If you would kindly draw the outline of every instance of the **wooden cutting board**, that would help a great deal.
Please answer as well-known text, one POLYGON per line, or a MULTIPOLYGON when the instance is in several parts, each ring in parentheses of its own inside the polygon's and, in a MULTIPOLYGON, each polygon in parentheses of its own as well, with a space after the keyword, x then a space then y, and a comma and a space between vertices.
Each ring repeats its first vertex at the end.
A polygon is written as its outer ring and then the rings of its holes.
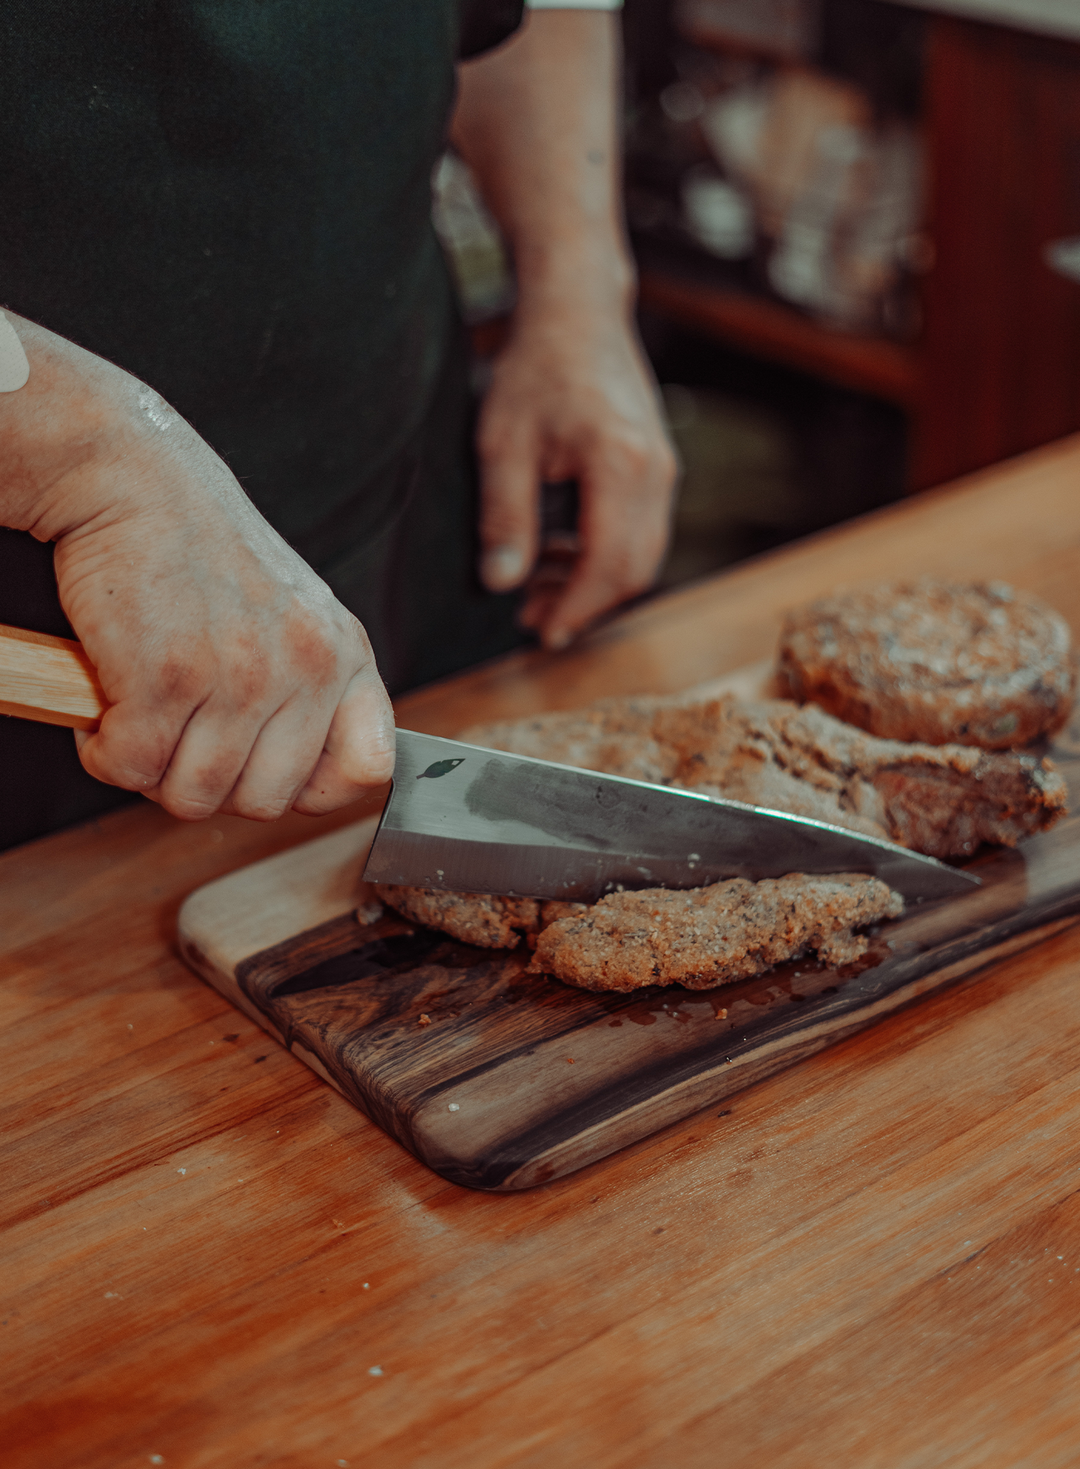
MULTIPOLYGON (((180 951, 193 968, 428 1166, 455 1183, 490 1191, 525 1189, 571 1172, 730 1094, 1080 919, 1080 814, 1011 851, 988 851, 971 864, 985 884, 970 895, 921 908, 875 931, 866 957, 838 970, 807 959, 781 966, 755 980, 703 992, 655 988, 628 995, 594 994, 524 973, 530 952, 481 950, 417 927, 389 911, 369 922, 373 892, 359 880, 377 822, 375 816, 216 880, 190 895, 179 914, 180 951)), ((1080 808, 1080 717, 1050 749, 1069 785, 1071 809, 1080 808)), ((754 668, 708 688, 761 691, 761 671, 754 668)))

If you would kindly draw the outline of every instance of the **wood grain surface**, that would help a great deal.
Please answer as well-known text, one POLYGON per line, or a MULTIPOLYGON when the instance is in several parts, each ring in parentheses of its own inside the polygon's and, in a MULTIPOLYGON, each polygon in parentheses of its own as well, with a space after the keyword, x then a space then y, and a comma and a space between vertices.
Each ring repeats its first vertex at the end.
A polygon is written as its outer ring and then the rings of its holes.
MULTIPOLYGON (((481 1194, 438 1179, 187 969, 172 947, 180 902, 206 881, 355 819, 349 812, 324 824, 293 816, 266 828, 227 818, 187 827, 146 806, 0 857, 0 1001, 3 1017, 2 1412, 4 1464, 26 1469, 383 1466, 434 1469, 540 1466, 906 1469, 1072 1469, 1080 1432, 1080 931, 1069 929, 576 1175, 516 1195, 481 1194)), ((1072 441, 637 609, 565 656, 520 655, 402 701, 402 723, 435 732, 614 692, 684 687, 769 654, 782 608, 842 581, 919 572, 1004 577, 1041 592, 1080 628, 1080 443, 1072 441)))

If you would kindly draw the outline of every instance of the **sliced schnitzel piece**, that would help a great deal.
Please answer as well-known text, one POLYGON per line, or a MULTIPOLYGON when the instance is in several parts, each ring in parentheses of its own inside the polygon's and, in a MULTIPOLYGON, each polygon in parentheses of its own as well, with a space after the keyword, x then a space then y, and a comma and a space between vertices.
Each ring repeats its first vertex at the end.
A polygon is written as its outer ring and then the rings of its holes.
POLYGON ((523 932, 535 931, 539 927, 541 903, 537 900, 430 890, 414 887, 378 884, 375 889, 381 899, 405 917, 423 925, 441 930, 461 942, 488 948, 515 948, 523 932))
POLYGON ((546 925, 566 916, 584 911, 587 905, 553 900, 545 901, 483 894, 437 891, 414 887, 378 884, 376 890, 381 900, 412 921, 444 932, 461 942, 488 948, 516 948, 523 934, 532 936, 546 925))
POLYGON ((608 895, 582 913, 558 919, 540 933, 529 971, 546 973, 565 982, 593 990, 627 991, 651 985, 679 984, 689 989, 704 989, 759 974, 774 965, 812 951, 829 964, 850 963, 866 951, 867 940, 853 930, 903 913, 903 899, 880 880, 856 873, 820 877, 792 874, 756 882, 736 878, 689 891, 654 889, 608 895))

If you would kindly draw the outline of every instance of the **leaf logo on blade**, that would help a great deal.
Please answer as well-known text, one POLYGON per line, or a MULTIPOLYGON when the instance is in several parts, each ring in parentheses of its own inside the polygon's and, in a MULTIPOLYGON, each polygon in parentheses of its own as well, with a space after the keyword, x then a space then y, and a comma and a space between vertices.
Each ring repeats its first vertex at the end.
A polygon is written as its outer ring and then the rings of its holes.
POLYGON ((429 778, 436 779, 450 772, 464 762, 464 757, 450 759, 446 759, 435 762, 416 777, 416 779, 429 778))

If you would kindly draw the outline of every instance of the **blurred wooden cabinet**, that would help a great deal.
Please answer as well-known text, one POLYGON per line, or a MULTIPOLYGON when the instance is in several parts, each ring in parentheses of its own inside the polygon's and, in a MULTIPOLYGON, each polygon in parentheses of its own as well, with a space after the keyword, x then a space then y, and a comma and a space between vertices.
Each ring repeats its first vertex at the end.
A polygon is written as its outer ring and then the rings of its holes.
POLYGON ((912 478, 916 488, 934 484, 1080 429, 1080 45, 951 18, 935 17, 928 38, 926 104, 931 155, 929 226, 935 257, 925 283, 925 325, 920 345, 921 385, 917 400, 912 478), (1049 262, 1056 244, 1060 268, 1049 262), (1072 261, 1075 277, 1064 274, 1072 261))
POLYGON ((927 19, 923 97, 929 173, 927 229, 931 245, 923 289, 923 328, 911 344, 835 332, 780 302, 710 287, 655 267, 642 270, 642 301, 651 308, 736 346, 903 405, 912 419, 910 485, 925 488, 1080 429, 1080 43, 933 13, 927 19))

